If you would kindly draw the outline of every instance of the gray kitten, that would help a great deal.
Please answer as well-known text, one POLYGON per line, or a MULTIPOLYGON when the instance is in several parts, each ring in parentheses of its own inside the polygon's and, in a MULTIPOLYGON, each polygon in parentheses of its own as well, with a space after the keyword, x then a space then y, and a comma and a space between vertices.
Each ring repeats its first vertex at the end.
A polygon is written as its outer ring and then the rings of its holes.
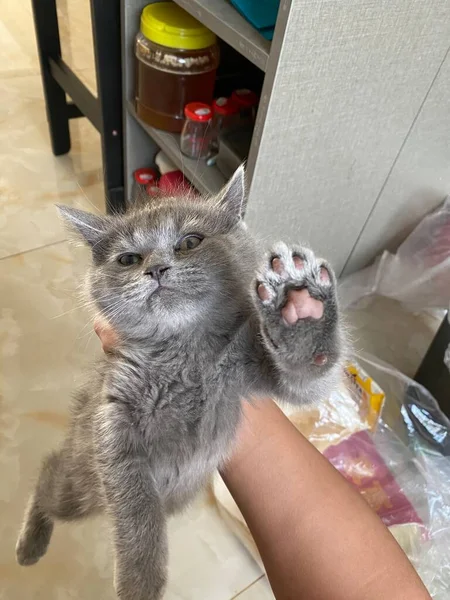
POLYGON ((100 312, 120 336, 121 344, 103 359, 96 377, 74 397, 70 429, 61 448, 45 458, 16 548, 18 562, 22 565, 34 564, 47 550, 55 519, 72 521, 107 509, 114 530, 116 592, 121 600, 158 600, 164 593, 167 569, 167 516, 184 508, 230 454, 241 415, 241 400, 257 396, 273 396, 297 405, 323 399, 340 377, 344 341, 336 298, 335 279, 330 266, 304 247, 289 248, 281 242, 262 259, 242 220, 244 204, 244 173, 241 167, 220 195, 212 199, 169 199, 136 208, 121 216, 97 216, 61 206, 62 216, 92 248, 93 265, 89 276, 90 292, 100 312))

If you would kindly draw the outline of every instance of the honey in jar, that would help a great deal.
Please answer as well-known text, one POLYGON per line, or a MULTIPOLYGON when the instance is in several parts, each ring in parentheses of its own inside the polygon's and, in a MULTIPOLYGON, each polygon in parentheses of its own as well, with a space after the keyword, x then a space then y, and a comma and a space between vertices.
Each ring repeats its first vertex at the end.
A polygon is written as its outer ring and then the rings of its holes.
POLYGON ((185 106, 192 102, 202 102, 208 104, 212 102, 219 53, 215 35, 180 7, 172 2, 159 2, 145 6, 142 12, 140 30, 136 38, 135 50, 137 63, 136 99, 136 110, 139 117, 150 125, 170 132, 180 132, 183 126, 185 106))

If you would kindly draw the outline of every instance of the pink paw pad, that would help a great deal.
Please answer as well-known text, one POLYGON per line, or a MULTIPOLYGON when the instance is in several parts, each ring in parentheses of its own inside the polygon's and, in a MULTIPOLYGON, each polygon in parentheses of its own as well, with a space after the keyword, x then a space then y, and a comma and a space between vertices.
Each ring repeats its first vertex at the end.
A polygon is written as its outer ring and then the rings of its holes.
POLYGON ((303 289, 301 290, 293 290, 289 291, 286 304, 282 309, 281 313, 286 323, 290 325, 295 324, 298 320, 307 318, 320 319, 323 315, 324 308, 322 302, 311 297, 307 289, 303 289))
POLYGON ((271 295, 269 291, 263 284, 259 284, 257 288, 257 292, 259 297, 263 302, 269 300, 271 295))
POLYGON ((324 354, 317 354, 313 359, 313 364, 317 366, 324 366, 328 361, 328 357, 324 354))
POLYGON ((325 267, 322 266, 320 269, 320 280, 323 282, 330 282, 330 275, 328 271, 325 267))
POLYGON ((272 268, 274 272, 280 275, 284 274, 284 263, 278 258, 274 258, 271 263, 272 268))
POLYGON ((297 270, 302 270, 304 267, 304 260, 298 256, 293 255, 293 261, 295 266, 297 270))

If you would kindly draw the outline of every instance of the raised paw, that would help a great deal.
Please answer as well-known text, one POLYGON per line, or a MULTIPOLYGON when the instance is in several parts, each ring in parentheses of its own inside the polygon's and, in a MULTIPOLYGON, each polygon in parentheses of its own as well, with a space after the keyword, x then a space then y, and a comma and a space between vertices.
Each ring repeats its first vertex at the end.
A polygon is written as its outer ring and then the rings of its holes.
POLYGON ((289 248, 284 244, 280 242, 269 255, 266 267, 260 275, 257 281, 257 289, 258 297, 264 305, 278 312, 287 326, 296 324, 298 320, 308 318, 317 320, 322 318, 324 314, 324 302, 334 297, 335 289, 335 281, 330 267, 322 260, 315 257, 311 250, 304 248, 289 248))
POLYGON ((340 342, 338 309, 336 297, 336 282, 332 269, 324 260, 316 258, 311 249, 299 247, 291 248, 280 242, 268 255, 264 266, 258 275, 256 285, 257 299, 263 336, 273 353, 280 357, 279 364, 293 365, 312 364, 316 367, 329 367, 337 362, 340 351, 340 342))

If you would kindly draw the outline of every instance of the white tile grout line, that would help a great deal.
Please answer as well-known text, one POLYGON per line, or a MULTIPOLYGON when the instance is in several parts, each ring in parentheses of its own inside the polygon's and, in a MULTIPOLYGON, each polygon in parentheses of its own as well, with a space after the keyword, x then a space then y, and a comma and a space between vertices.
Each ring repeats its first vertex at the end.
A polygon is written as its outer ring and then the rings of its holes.
POLYGON ((40 250, 70 241, 66 238, 63 238, 63 239, 53 242, 32 248, 21 251, 8 255, 1 257, 0 258, 0 262, 7 259, 14 258, 21 255, 30 253, 35 251, 40 250))
POLYGON ((263 573, 255 580, 231 598, 230 600, 235 600, 240 597, 243 593, 247 591, 257 583, 265 577, 265 574, 263 573))

